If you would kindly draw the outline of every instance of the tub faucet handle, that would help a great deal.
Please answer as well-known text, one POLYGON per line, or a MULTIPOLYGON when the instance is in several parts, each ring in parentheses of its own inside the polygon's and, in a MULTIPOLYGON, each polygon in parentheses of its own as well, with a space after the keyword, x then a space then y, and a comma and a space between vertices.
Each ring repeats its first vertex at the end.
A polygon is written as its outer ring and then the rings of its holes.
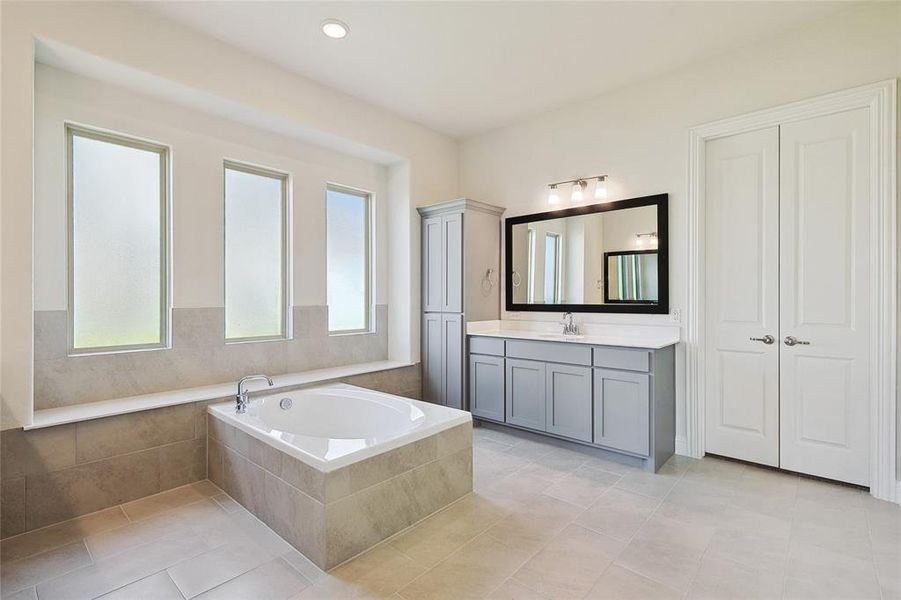
POLYGON ((245 384, 249 381, 260 379, 265 379, 270 387, 274 385, 273 381, 269 376, 261 374, 256 375, 249 375, 241 378, 238 383, 238 388, 236 396, 236 411, 239 415, 245 413, 249 402, 249 398, 248 393, 245 388, 245 384))

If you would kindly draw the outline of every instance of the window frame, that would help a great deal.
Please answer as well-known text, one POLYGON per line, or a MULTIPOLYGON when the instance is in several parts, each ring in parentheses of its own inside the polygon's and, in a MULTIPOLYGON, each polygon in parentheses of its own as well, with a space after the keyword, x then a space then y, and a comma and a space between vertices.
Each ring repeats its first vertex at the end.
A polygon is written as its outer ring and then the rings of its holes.
POLYGON ((292 339, 290 312, 291 306, 290 249, 291 245, 290 236, 290 198, 291 174, 287 172, 233 159, 225 158, 222 162, 222 233, 223 260, 222 264, 223 334, 226 345, 270 341, 282 341, 292 339), (281 334, 272 335, 229 338, 227 334, 227 307, 226 303, 228 279, 227 268, 227 192, 226 179, 228 169, 279 180, 281 184, 281 210, 282 222, 281 226, 282 240, 281 248, 282 264, 281 272, 282 284, 281 334))
POLYGON ((365 268, 366 272, 364 290, 367 306, 365 313, 366 321, 363 328, 357 329, 350 329, 332 330, 327 324, 329 336, 355 335, 376 333, 376 327, 374 315, 375 307, 374 287, 373 282, 374 268, 373 259, 375 255, 375 237, 374 233, 375 221, 374 217, 375 195, 372 191, 328 181, 326 185, 325 198, 325 217, 326 225, 325 230, 326 270, 326 304, 328 309, 328 279, 329 275, 328 248, 328 195, 330 191, 352 195, 363 198, 366 203, 365 215, 366 219, 364 248, 366 252, 364 259, 365 268))
POLYGON ((65 122, 66 150, 66 186, 67 238, 66 242, 67 262, 67 356, 81 356, 167 349, 171 348, 171 246, 171 146, 137 137, 94 127, 69 122, 65 122), (151 344, 135 344, 82 348, 75 348, 74 274, 74 140, 75 136, 156 153, 159 157, 160 200, 160 342, 151 344))

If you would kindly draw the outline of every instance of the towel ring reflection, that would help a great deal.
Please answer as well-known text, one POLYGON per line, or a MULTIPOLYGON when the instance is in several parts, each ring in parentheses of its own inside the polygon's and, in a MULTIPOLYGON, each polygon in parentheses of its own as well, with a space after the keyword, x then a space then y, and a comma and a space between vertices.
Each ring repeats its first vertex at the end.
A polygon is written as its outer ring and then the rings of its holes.
POLYGON ((517 272, 513 271, 511 275, 511 281, 513 285, 513 287, 518 287, 522 284, 522 279, 521 275, 517 272))

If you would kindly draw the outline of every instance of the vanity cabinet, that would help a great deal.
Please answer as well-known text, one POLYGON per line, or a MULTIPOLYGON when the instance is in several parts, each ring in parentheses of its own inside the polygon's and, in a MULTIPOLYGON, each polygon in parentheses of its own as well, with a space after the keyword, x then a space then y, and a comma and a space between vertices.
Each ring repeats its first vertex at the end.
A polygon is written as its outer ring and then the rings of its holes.
MULTIPOLYGON (((423 315, 421 336, 422 398, 427 401, 461 409, 467 406, 465 343, 465 323, 472 320, 498 319, 500 309, 500 290, 498 276, 500 257, 500 217, 505 209, 467 199, 458 199, 417 209, 421 216, 422 260, 422 305, 423 315)), ((487 414, 498 414, 490 409, 487 414)))
POLYGON ((650 450, 650 437, 649 433, 650 411, 649 378, 647 374, 607 369, 594 369, 594 395, 593 399, 594 429, 593 441, 599 445, 647 456, 650 450))
POLYGON ((565 437, 588 442, 592 442, 592 370, 588 367, 558 364, 546 364, 546 431, 565 437))
POLYGON ((546 413, 545 364, 537 361, 508 358, 505 362, 506 388, 505 404, 506 408, 506 422, 524 427, 544 431, 546 422, 546 413))
POLYGON ((460 313, 463 309, 463 212, 449 213, 423 219, 423 294, 423 311, 428 312, 449 312, 460 313))
POLYGON ((503 423, 505 416, 505 366, 503 356, 494 356, 471 354, 469 358, 469 386, 470 412, 475 416, 503 423))
POLYGON ((425 313, 422 326, 423 350, 422 360, 423 378, 423 400, 460 409, 463 408, 464 345, 463 320, 462 314, 446 313, 425 313))
POLYGON ((649 470, 657 470, 675 451, 674 350, 672 346, 656 349, 633 348, 515 339, 503 339, 473 335, 469 339, 469 394, 471 411, 475 417, 541 433, 626 455, 649 470))

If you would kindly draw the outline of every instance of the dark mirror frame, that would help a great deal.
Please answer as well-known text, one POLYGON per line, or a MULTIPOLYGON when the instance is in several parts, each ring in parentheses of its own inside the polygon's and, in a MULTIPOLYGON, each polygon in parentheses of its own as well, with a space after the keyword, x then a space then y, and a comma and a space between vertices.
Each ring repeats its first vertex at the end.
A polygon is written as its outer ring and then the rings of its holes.
MULTIPOLYGON (((648 196, 513 217, 505 219, 504 231, 505 235, 505 311, 611 313, 667 314, 669 310, 668 243, 668 193, 648 196), (512 229, 514 225, 610 211, 642 207, 645 206, 657 206, 658 260, 658 289, 659 299, 657 303, 574 304, 533 304, 513 302, 512 261, 512 229)), ((604 283, 606 288, 606 273, 604 283)))

